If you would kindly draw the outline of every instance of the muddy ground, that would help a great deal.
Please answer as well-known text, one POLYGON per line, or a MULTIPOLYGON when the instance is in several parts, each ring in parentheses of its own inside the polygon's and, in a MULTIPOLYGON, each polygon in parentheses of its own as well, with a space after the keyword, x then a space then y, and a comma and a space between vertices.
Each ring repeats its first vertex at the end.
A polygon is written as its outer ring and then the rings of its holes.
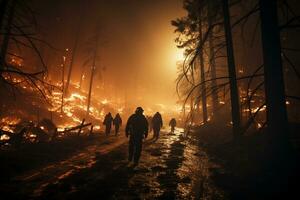
MULTIPOLYGON (((139 166, 135 167, 127 163, 127 139, 122 132, 120 136, 98 137, 94 137, 87 142, 82 141, 80 148, 72 154, 68 152, 65 159, 52 160, 47 164, 40 165, 33 170, 21 170, 17 176, 12 176, 6 181, 2 181, 1 193, 10 199, 226 199, 226 193, 221 189, 216 187, 210 177, 210 168, 219 168, 215 163, 211 162, 206 153, 200 149, 197 142, 190 137, 183 139, 183 134, 181 129, 177 129, 174 133, 170 133, 166 130, 162 131, 160 138, 156 141, 150 138, 144 141, 143 152, 139 166)), ((148 137, 152 137, 151 133, 148 137)))
POLYGON ((239 145, 240 151, 230 143, 224 129, 216 130, 211 127, 207 127, 183 137, 183 129, 177 129, 174 134, 165 129, 161 133, 160 138, 156 141, 151 138, 152 134, 144 141, 142 156, 139 166, 135 167, 127 163, 127 154, 128 142, 123 132, 118 136, 111 135, 107 137, 99 133, 91 137, 77 137, 63 140, 59 142, 33 145, 23 147, 19 150, 10 150, 2 151, 0 155, 1 163, 1 173, 0 192, 5 199, 144 199, 203 199, 207 200, 214 199, 264 199, 262 193, 265 182, 261 180, 263 176, 259 173, 259 164, 263 157, 259 156, 259 148, 254 151, 257 142, 249 145, 250 138, 245 139, 246 143, 239 145), (216 143, 217 137, 220 143, 216 143), (252 150, 247 153, 247 149, 252 150))

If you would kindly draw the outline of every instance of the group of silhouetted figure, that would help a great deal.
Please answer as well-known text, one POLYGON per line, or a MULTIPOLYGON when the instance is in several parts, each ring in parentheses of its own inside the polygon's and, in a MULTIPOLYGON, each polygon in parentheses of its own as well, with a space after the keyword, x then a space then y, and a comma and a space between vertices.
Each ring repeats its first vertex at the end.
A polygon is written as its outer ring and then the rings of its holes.
POLYGON ((109 112, 105 117, 103 122, 103 126, 104 124, 106 128, 105 129, 105 134, 108 136, 110 134, 112 125, 114 125, 115 129, 115 135, 117 136, 119 132, 119 129, 122 124, 122 120, 119 113, 116 114, 115 118, 113 118, 111 113, 109 112))
MULTIPOLYGON (((152 116, 154 117, 149 116, 145 117, 143 114, 144 111, 142 107, 137 107, 134 114, 133 114, 128 118, 125 130, 126 137, 130 137, 129 138, 128 159, 129 163, 133 161, 134 163, 133 167, 138 165, 142 149, 143 139, 148 137, 148 132, 153 130, 153 139, 156 140, 159 138, 160 131, 163 126, 163 122, 161 114, 157 112, 152 116)), ((116 114, 115 119, 110 112, 105 116, 103 123, 105 126, 105 133, 107 136, 110 134, 112 125, 114 125, 115 129, 115 135, 118 136, 120 126, 122 125, 122 121, 121 117, 119 113, 116 114)), ((169 123, 169 125, 171 128, 171 132, 174 133, 176 125, 176 121, 175 118, 172 118, 169 123)))

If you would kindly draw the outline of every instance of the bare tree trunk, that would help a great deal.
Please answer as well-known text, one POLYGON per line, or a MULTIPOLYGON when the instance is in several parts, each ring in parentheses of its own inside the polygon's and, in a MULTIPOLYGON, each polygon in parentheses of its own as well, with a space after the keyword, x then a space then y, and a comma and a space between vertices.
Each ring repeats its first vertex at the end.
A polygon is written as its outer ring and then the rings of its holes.
MULTIPOLYGON (((3 29, 4 20, 7 8, 8 2, 10 1, 6 0, 2 0, 0 4, 0 30, 1 32, 5 32, 4 27, 3 29)), ((0 51, 0 72, 1 74, 1 69, 5 68, 4 67, 4 59, 2 58, 2 54, 0 51)))
POLYGON ((237 85, 236 74, 234 55, 232 37, 231 31, 230 16, 229 8, 228 4, 228 0, 223 0, 222 3, 224 18, 224 25, 225 35, 227 47, 227 60, 229 77, 230 86, 231 106, 233 129, 234 138, 237 139, 240 135, 241 134, 240 129, 240 116, 239 97, 237 85))
POLYGON ((65 86, 64 82, 65 72, 65 68, 66 58, 67 57, 63 56, 62 72, 62 87, 61 92, 62 90, 61 99, 61 114, 63 113, 64 101, 64 90, 65 86))
POLYGON ((84 77, 84 73, 85 69, 84 71, 85 67, 86 66, 82 66, 82 69, 80 77, 79 88, 81 91, 83 82, 84 77))
POLYGON ((95 48, 94 53, 92 66, 91 71, 90 83, 89 88, 87 109, 87 117, 89 114, 90 105, 91 99, 92 88, 93 82, 94 74, 96 67, 96 62, 98 47, 98 37, 99 37, 97 34, 95 44, 96 45, 95 48))
POLYGON ((194 116, 195 112, 194 107, 194 99, 193 94, 190 98, 190 122, 191 124, 190 125, 192 126, 194 122, 194 116))
POLYGON ((282 150, 286 150, 289 145, 288 132, 289 134, 288 125, 288 121, 285 100, 284 80, 283 75, 281 55, 280 34, 278 29, 277 8, 276 1, 259 0, 260 7, 261 13, 261 23, 262 45, 263 49, 264 69, 265 88, 267 119, 268 133, 271 145, 272 144, 275 152, 277 150, 276 156, 283 154, 282 150))
POLYGON ((299 172, 299 159, 295 155, 289 140, 289 127, 285 99, 284 81, 283 74, 283 69, 281 57, 281 52, 280 35, 278 26, 277 9, 277 1, 259 0, 261 23, 262 49, 263 49, 265 90, 267 122, 267 153, 268 161, 267 168, 269 173, 268 182, 269 180, 267 195, 273 196, 280 194, 279 191, 288 191, 289 196, 292 193, 296 194, 298 186, 298 178, 296 178, 299 172))
POLYGON ((89 113, 91 98, 92 89, 94 74, 95 70, 95 66, 93 64, 91 71, 90 81, 89 90, 88 96, 87 107, 87 115, 88 117, 89 113))
MULTIPOLYGON (((203 48, 201 48, 199 52, 199 56, 200 70, 201 82, 203 83, 201 86, 201 95, 203 118, 203 123, 206 123, 208 118, 207 115, 207 105, 206 92, 205 75, 204 59, 203 56, 203 48)), ((203 26, 201 18, 201 11, 199 9, 199 35, 200 41, 199 41, 202 45, 202 26, 203 26)))
POLYGON ((6 13, 7 5, 9 1, 7 0, 2 0, 0 4, 0 29, 2 32, 2 27, 4 20, 5 15, 6 13))
MULTIPOLYGON (((215 114, 216 114, 217 109, 218 105, 218 93, 216 89, 217 89, 216 72, 215 55, 214 48, 213 33, 213 29, 209 35, 208 41, 209 43, 209 49, 210 59, 209 57, 211 70, 211 75, 212 83, 211 81, 212 99, 212 113, 215 114)), ((212 9, 213 9, 211 0, 208 3, 208 27, 211 27, 212 25, 212 9)))
POLYGON ((203 52, 204 51, 200 50, 199 57, 200 67, 201 81, 203 84, 201 86, 201 97, 202 105, 203 119, 203 123, 206 123, 208 118, 207 109, 206 92, 205 75, 204 63, 203 56, 203 52))
MULTIPOLYGON (((68 72, 67 80, 65 90, 65 94, 68 95, 69 90, 69 86, 71 78, 71 76, 73 68, 75 57, 77 51, 79 40, 81 25, 82 20, 80 20, 79 24, 77 28, 75 41, 74 44, 72 51, 72 55, 71 57, 70 64, 68 72)), ((81 17, 80 19, 82 19, 82 15, 81 17)))
POLYGON ((9 9, 7 22, 4 29, 5 32, 3 40, 1 47, 0 57, 1 59, 1 65, 3 68, 6 63, 6 59, 7 51, 9 44, 10 37, 11 31, 11 27, 14 17, 17 0, 12 0, 9 6, 9 9))

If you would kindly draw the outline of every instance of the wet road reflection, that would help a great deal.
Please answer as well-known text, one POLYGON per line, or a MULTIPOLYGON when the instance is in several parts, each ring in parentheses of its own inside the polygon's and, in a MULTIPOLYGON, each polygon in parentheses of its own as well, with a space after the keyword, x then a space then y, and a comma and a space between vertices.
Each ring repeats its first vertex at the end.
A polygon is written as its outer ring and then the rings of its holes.
POLYGON ((99 141, 92 145, 82 150, 81 153, 76 154, 64 160, 47 166, 38 170, 35 170, 14 178, 13 181, 14 182, 21 185, 25 188, 25 193, 30 193, 29 196, 34 197, 39 197, 43 192, 46 187, 52 184, 56 184, 70 176, 79 172, 84 169, 90 168, 95 165, 96 161, 96 155, 102 155, 107 153, 125 143, 125 139, 123 138, 109 137, 111 138, 101 138, 102 141, 99 141))
MULTIPOLYGON (((146 141, 141 164, 135 171, 137 172, 133 174, 129 181, 128 187, 123 189, 119 193, 115 193, 113 197, 120 198, 124 197, 124 195, 132 193, 139 194, 138 198, 145 199, 225 199, 223 192, 214 186, 213 182, 211 179, 209 169, 219 167, 210 161, 206 153, 200 149, 195 138, 183 138, 183 129, 176 129, 175 133, 171 133, 166 130, 163 131, 159 140, 155 141, 151 140, 152 139, 146 141), (144 189, 139 190, 142 186, 144 189)), ((129 196, 129 198, 133 198, 135 196, 129 196)))
POLYGON ((94 144, 85 149, 80 153, 66 160, 46 167, 38 172, 32 172, 16 179, 19 184, 27 188, 22 192, 34 199, 112 199, 226 199, 223 192, 215 186, 210 176, 210 169, 215 169, 219 167, 211 161, 207 155, 199 146, 197 140, 191 137, 183 138, 183 129, 176 129, 175 133, 171 133, 167 130, 163 130, 158 140, 149 139, 145 140, 140 165, 134 168, 127 163, 127 142, 124 136, 106 139, 101 143, 94 144))

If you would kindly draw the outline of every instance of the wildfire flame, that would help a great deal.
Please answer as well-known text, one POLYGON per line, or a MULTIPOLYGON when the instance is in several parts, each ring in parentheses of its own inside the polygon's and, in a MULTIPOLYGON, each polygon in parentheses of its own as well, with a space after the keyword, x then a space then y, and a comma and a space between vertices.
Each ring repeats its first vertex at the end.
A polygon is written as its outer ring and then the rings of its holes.
POLYGON ((10 116, 9 116, 7 117, 2 118, 0 124, 2 125, 0 125, 2 130, 13 133, 14 132, 13 127, 21 121, 22 120, 16 117, 10 116))

